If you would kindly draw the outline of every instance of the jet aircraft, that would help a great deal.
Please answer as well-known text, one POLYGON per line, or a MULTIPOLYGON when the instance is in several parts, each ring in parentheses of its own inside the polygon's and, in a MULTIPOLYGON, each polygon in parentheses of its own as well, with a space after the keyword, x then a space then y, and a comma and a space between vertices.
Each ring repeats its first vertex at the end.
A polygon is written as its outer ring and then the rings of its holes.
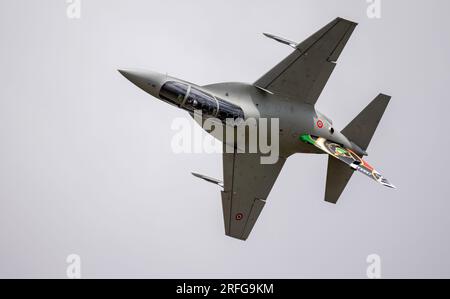
MULTIPOLYGON (((293 52, 252 84, 240 83, 219 83, 202 86, 152 71, 140 71, 118 70, 123 76, 149 94, 187 112, 195 118, 196 111, 201 111, 201 118, 197 122, 202 126, 206 118, 213 118, 221 122, 226 126, 231 126, 228 120, 267 119, 279 119, 279 155, 275 163, 268 164, 262 163, 260 158, 265 155, 260 151, 249 153, 238 149, 235 137, 231 142, 222 135, 223 150, 223 181, 193 172, 195 176, 222 187, 221 195, 226 236, 246 240, 253 228, 264 206, 271 190, 287 158, 295 153, 328 154, 328 166, 325 193, 325 201, 336 204, 354 172, 359 172, 387 187, 395 188, 383 175, 362 158, 367 155, 366 151, 391 97, 381 93, 352 121, 343 130, 336 130, 331 119, 315 109, 315 105, 334 69, 339 57, 357 24, 342 18, 337 18, 300 43, 270 34, 264 34, 269 38, 293 48, 293 52)), ((239 122, 233 122, 232 127, 239 127, 239 122)))

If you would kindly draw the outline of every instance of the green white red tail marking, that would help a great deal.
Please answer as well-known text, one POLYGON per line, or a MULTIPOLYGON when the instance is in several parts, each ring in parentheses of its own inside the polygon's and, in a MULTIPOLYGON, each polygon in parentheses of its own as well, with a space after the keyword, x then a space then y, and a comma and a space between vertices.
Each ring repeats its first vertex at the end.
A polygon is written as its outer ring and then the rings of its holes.
POLYGON ((360 172, 378 182, 381 184, 390 188, 397 188, 392 184, 376 170, 367 162, 356 154, 352 150, 344 148, 340 145, 332 142, 324 138, 307 135, 301 135, 300 140, 306 143, 311 144, 315 146, 323 151, 328 154, 336 158, 345 163, 350 167, 355 170, 360 172))

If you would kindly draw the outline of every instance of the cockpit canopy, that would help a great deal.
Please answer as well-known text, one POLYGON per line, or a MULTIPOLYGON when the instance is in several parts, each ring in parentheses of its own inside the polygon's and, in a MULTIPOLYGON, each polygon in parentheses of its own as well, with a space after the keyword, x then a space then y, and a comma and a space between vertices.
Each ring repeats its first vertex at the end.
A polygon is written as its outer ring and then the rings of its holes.
POLYGON ((224 122, 228 119, 244 119, 244 114, 242 109, 236 105, 202 91, 197 88, 184 83, 173 81, 168 81, 162 87, 160 93, 160 98, 183 109, 193 112, 199 109, 204 117, 214 117, 219 119, 224 122))
POLYGON ((177 105, 175 106, 180 106, 183 102, 188 91, 188 85, 186 84, 181 83, 177 82, 168 82, 163 85, 163 86, 160 91, 160 98, 171 103, 177 105))

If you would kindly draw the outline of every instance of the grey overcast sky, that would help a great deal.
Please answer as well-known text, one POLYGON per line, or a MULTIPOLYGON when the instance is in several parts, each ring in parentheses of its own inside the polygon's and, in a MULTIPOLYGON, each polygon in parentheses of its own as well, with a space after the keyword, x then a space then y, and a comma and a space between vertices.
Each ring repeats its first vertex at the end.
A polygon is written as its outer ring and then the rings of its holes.
POLYGON ((0 277, 66 278, 66 256, 74 253, 81 257, 82 278, 146 277, 151 278, 247 278, 365 278, 368 254, 380 255, 383 278, 450 278, 450 219, 448 133, 450 46, 450 2, 443 0, 382 0, 381 19, 368 19, 366 0, 242 1, 204 1, 82 0, 81 19, 67 19, 65 0, 1 0, 0 5, 0 82, 0 277), (196 171, 220 178, 222 174, 221 156, 217 154, 174 154, 171 149, 172 120, 188 115, 140 91, 117 72, 116 68, 139 68, 159 71, 200 84, 228 81, 252 82, 290 53, 290 49, 263 37, 261 32, 270 32, 300 42, 337 16, 344 17, 359 23, 317 105, 318 109, 333 119, 337 128, 342 128, 381 91, 394 96, 369 149, 369 159, 399 188, 395 190, 384 188, 360 175, 355 175, 336 207, 323 201, 327 161, 325 156, 295 155, 288 160, 248 241, 242 242, 224 236, 220 195, 217 187, 194 178, 189 172, 196 171))

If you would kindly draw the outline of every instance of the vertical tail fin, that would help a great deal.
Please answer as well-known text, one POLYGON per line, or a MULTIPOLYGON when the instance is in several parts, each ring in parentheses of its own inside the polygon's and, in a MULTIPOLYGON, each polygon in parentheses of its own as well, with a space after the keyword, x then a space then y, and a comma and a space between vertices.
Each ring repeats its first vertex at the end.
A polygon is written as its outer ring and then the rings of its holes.
POLYGON ((351 122, 347 126, 342 132, 348 139, 356 144, 364 150, 367 150, 368 146, 382 117, 389 102, 391 98, 389 95, 380 94, 351 122))

